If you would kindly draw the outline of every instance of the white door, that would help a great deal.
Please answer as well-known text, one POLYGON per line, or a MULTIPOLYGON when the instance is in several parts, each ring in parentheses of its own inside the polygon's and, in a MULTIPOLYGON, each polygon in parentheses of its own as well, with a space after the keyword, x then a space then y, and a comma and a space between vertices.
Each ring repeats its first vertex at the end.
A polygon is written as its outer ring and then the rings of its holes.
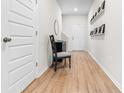
POLYGON ((72 25, 72 50, 85 50, 86 48, 86 44, 87 40, 86 42, 87 37, 86 39, 87 33, 86 35, 87 31, 87 26, 83 25, 72 25))
POLYGON ((2 43, 2 93, 21 93, 35 78, 35 70, 36 66, 35 61, 35 44, 36 36, 35 31, 34 12, 35 4, 36 4, 35 0, 2 0, 2 40, 4 40, 2 43))

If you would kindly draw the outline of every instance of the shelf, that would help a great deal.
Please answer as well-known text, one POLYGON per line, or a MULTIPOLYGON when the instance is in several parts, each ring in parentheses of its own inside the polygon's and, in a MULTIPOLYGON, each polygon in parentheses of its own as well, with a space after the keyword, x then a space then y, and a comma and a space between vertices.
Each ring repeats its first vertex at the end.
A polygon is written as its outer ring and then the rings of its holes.
POLYGON ((89 23, 93 24, 104 12, 103 8, 97 15, 98 16, 93 17, 95 18, 89 23))
POLYGON ((95 12, 90 21, 90 24, 92 24, 104 13, 105 9, 105 0, 104 0, 100 6, 99 8, 98 6, 98 10, 95 12))
POLYGON ((105 24, 100 25, 102 26, 97 27, 93 30, 90 32, 90 36, 92 37, 101 36, 105 35, 105 24))

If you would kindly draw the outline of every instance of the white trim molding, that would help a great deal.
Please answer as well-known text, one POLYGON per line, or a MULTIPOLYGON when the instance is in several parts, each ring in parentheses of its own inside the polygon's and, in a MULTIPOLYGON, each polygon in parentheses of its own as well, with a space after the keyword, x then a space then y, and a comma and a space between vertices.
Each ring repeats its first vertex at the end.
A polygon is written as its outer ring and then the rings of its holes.
POLYGON ((42 76, 49 68, 50 67, 46 67, 43 71, 36 75, 36 79, 42 76))
POLYGON ((112 81, 121 92, 122 90, 121 84, 119 84, 119 83, 109 72, 104 66, 100 63, 90 51, 87 52, 91 55, 91 56, 101 68, 112 81))

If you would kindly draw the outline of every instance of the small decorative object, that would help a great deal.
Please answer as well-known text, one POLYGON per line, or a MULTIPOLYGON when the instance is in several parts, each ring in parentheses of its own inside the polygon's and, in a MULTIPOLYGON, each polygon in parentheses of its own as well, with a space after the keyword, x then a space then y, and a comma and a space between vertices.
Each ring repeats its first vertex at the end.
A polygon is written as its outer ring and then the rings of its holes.
POLYGON ((101 34, 101 25, 99 28, 99 34, 101 34))
POLYGON ((105 7, 105 1, 104 1, 101 6, 101 7, 104 11, 105 7))
POLYGON ((99 6, 98 10, 98 14, 100 12, 101 8, 99 6))
POLYGON ((92 37, 94 35, 94 31, 92 31, 92 37))
POLYGON ((90 21, 91 23, 93 19, 93 16, 90 21))
POLYGON ((97 34, 98 28, 95 28, 95 36, 97 34))
POLYGON ((58 35, 59 33, 59 23, 57 19, 54 21, 54 29, 55 35, 58 35))
POLYGON ((102 34, 105 34, 105 24, 103 24, 102 27, 102 34))
POLYGON ((91 31, 90 34, 92 36, 94 32, 95 31, 91 31))
POLYGON ((92 35, 91 31, 92 32, 91 30, 90 35, 91 36, 92 35))
POLYGON ((95 16, 93 14, 93 20, 95 16))
POLYGON ((97 16, 97 12, 96 11, 95 16, 97 16))

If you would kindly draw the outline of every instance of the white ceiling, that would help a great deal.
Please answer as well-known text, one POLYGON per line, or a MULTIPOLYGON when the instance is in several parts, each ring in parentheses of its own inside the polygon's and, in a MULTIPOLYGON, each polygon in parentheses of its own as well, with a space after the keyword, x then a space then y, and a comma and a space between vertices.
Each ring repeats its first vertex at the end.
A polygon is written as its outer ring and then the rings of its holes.
POLYGON ((57 0, 59 5, 60 5, 60 7, 62 10, 63 15, 87 15, 91 6, 91 5, 94 0, 57 0), (78 8, 78 11, 76 12, 75 13, 74 8, 78 8))

